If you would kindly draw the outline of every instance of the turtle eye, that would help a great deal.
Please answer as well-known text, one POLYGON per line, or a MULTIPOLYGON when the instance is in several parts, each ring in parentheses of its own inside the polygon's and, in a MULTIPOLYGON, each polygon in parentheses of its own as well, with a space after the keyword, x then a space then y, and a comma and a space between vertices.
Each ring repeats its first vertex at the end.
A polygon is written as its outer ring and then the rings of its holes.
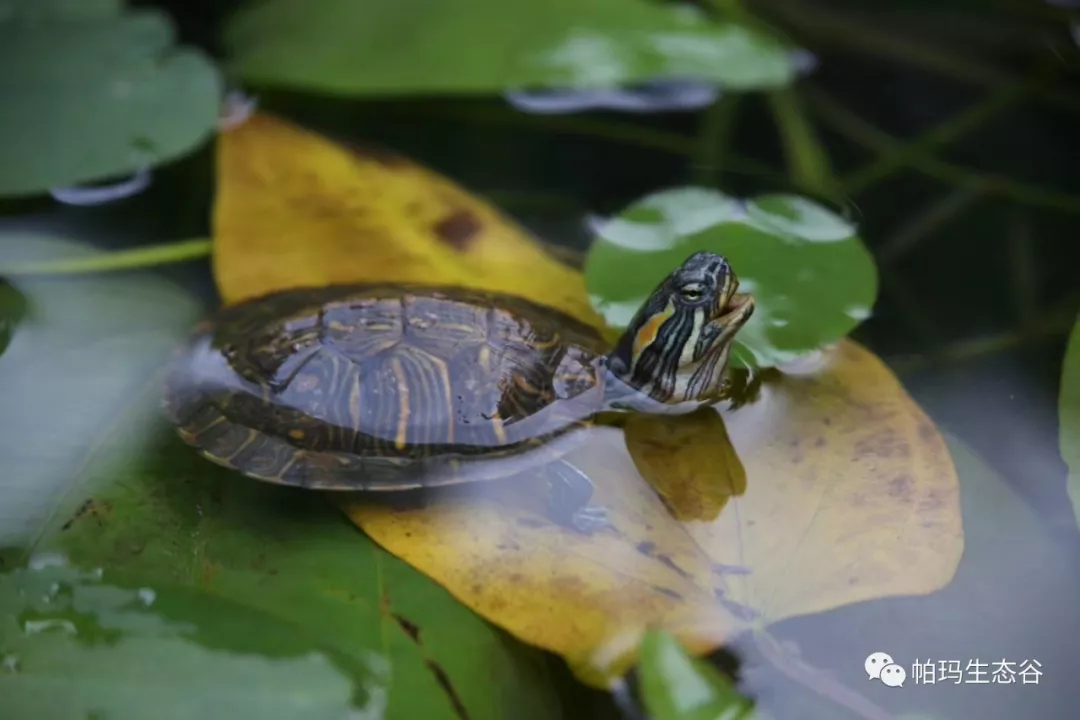
POLYGON ((680 289, 680 294, 683 299, 688 302, 697 302, 701 300, 703 296, 703 292, 701 287, 697 285, 688 285, 680 289))

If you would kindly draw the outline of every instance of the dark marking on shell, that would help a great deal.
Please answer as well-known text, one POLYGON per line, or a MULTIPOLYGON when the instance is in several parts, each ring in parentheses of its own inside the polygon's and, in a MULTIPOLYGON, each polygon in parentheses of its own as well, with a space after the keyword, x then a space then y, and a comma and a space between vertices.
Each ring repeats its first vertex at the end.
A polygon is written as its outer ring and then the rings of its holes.
POLYGON ((472 241, 482 229, 482 225, 477 217, 471 212, 467 210, 458 210, 435 224, 433 229, 440 239, 460 252, 467 250, 472 241))

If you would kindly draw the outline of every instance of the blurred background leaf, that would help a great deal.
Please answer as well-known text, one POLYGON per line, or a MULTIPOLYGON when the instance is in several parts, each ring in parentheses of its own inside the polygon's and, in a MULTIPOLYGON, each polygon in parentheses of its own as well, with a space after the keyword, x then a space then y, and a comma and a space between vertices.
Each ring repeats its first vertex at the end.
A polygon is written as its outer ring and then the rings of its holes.
POLYGON ((216 123, 222 90, 218 71, 207 55, 197 49, 176 47, 172 21, 157 9, 122 13, 118 3, 101 0, 85 4, 63 1, 36 3, 24 1, 0 5, 0 127, 0 195, 33 195, 57 187, 96 181, 133 173, 181 157, 208 139, 216 123))
POLYGON ((596 222, 597 237, 589 252, 585 273, 590 298, 611 326, 623 328, 669 269, 695 251, 707 250, 728 256, 740 280, 740 290, 755 296, 755 314, 738 336, 734 357, 744 364, 770 366, 786 362, 842 338, 870 315, 876 298, 877 282, 874 261, 851 224, 810 199, 791 195, 764 196, 744 201, 707 188, 687 187, 658 192, 637 201, 611 219, 596 222))
POLYGON ((326 0, 315 13, 305 0, 271 0, 243 7, 230 20, 225 38, 229 67, 239 77, 253 84, 299 88, 334 94, 371 95, 499 93, 505 90, 538 87, 609 87, 661 77, 693 77, 716 82, 732 90, 770 87, 789 83, 795 72, 791 57, 793 46, 748 20, 725 16, 714 23, 698 5, 676 6, 649 0, 527 0, 511 3, 494 0, 379 0, 372 2, 326 0))

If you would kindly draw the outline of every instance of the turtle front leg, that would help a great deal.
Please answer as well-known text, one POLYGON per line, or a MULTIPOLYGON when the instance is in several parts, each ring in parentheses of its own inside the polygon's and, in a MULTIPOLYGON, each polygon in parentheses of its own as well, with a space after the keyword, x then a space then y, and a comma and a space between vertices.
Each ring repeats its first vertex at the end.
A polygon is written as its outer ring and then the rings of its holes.
POLYGON ((548 511, 550 518, 559 524, 587 535, 609 526, 606 509, 601 506, 588 504, 595 489, 590 478, 568 461, 560 459, 556 461, 546 469, 548 486, 548 511))

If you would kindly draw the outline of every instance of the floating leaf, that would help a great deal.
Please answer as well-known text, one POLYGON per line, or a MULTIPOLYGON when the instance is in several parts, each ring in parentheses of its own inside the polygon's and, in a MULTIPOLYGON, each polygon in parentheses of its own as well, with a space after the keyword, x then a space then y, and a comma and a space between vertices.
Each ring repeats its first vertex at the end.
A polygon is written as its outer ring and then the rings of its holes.
MULTIPOLYGON (((32 316, 24 320, 0 361, 0 423, 6 430, 0 434, 0 453, 8 470, 0 476, 0 546, 29 542, 72 481, 72 477, 93 437, 114 420, 118 399, 135 396, 181 341, 200 313, 199 305, 176 287, 142 273, 110 281, 83 278, 60 281, 17 279, 11 282, 33 308, 32 316)), ((9 264, 94 256, 92 249, 63 238, 6 231, 0 237, 0 261, 9 264)))
MULTIPOLYGON (((471 483, 440 494, 427 505, 395 508, 367 496, 345 500, 346 512, 381 545, 441 583, 466 605, 526 641, 564 655, 582 679, 604 688, 630 665, 645 628, 668 629, 696 653, 717 647, 740 628, 877 597, 931 592, 950 580, 963 547, 955 471, 938 432, 884 365, 859 345, 845 341, 819 355, 819 367, 791 367, 762 385, 758 397, 739 408, 681 418, 682 430, 629 420, 625 431, 606 425, 567 437, 570 460, 597 483, 594 501, 610 510, 615 529, 588 536, 554 527, 543 513, 544 469, 518 482, 471 483)), ((379 163, 264 116, 224 137, 216 215, 216 274, 225 299, 234 300, 301 284, 404 279, 497 287, 588 317, 583 278, 516 232, 483 233, 484 242, 462 243, 450 251, 436 227, 444 212, 425 211, 425 197, 444 197, 451 185, 396 159, 379 163)), ((799 231, 839 246, 851 231, 829 215, 799 231)), ((775 228, 791 219, 778 211, 759 214, 757 224, 775 228)), ((496 213, 472 199, 469 210, 487 219, 496 213)), ((794 204, 806 217, 814 210, 794 204)))
POLYGON ((666 273, 693 252, 706 249, 727 256, 736 270, 743 291, 755 295, 755 315, 737 337, 737 343, 748 349, 750 357, 733 354, 746 364, 773 365, 789 361, 843 337, 870 314, 876 295, 876 272, 873 260, 850 224, 818 204, 798 196, 776 195, 741 201, 714 190, 690 187, 657 192, 636 202, 615 217, 598 225, 598 236, 589 253, 584 275, 595 306, 611 326, 623 328, 666 273))
MULTIPOLYGON (((68 654, 69 642, 59 637, 37 639, 6 627, 0 653, 10 651, 9 638, 21 645, 12 662, 27 677, 1 678, 28 708, 50 700, 26 696, 36 677, 60 678, 54 699, 75 717, 86 717, 85 704, 107 696, 117 717, 137 716, 142 703, 153 703, 164 717, 205 717, 205 698, 237 703, 229 717, 264 717, 268 702, 290 717, 343 717, 334 708, 367 708, 374 716, 473 719, 557 717, 557 702, 536 655, 488 625, 427 578, 384 552, 348 523, 325 497, 256 483, 209 464, 186 448, 160 415, 160 370, 202 310, 185 294, 147 272, 118 275, 16 281, 34 310, 0 360, 0 451, 6 466, 0 481, 0 543, 19 547, 1 559, 5 570, 56 551, 68 557, 75 568, 103 568, 103 585, 85 589, 91 598, 130 602, 141 587, 156 594, 155 614, 124 615, 136 628, 119 640, 108 627, 102 631, 112 647, 89 646, 68 654), (160 625, 164 621, 191 623, 190 629, 146 633, 160 625), (379 687, 385 688, 385 714, 373 704, 379 687), (231 693, 221 684, 236 681, 245 693, 231 693), (281 677, 288 669, 298 674, 289 681, 281 677)), ((12 234, 3 238, 5 254, 25 245, 24 261, 90 254, 81 246, 12 234)), ((95 638, 92 627, 77 637, 81 644, 95 638)))
POLYGON ((214 64, 199 50, 176 48, 172 22, 155 10, 120 14, 116 3, 97 0, 92 3, 50 2, 42 3, 20 2, 0 13, 0 127, 0 195, 37 194, 53 188, 130 175, 181 156, 205 141, 214 129, 220 103, 221 82, 214 64))
POLYGON ((734 689, 730 680, 706 662, 691 658, 671 635, 662 631, 649 631, 642 639, 638 671, 644 704, 651 720, 750 720, 754 717, 753 704, 734 689))
POLYGON ((1 0, 0 5, 0 22, 16 17, 24 21, 40 22, 45 21, 69 21, 106 18, 119 14, 124 6, 123 0, 1 0))
POLYGON ((1068 493, 1073 505, 1075 514, 1080 522, 1080 319, 1078 319, 1069 340, 1064 360, 1059 403, 1060 424, 1059 439, 1061 456, 1069 468, 1068 493))
MULTIPOLYGON (((948 583, 963 551, 958 482, 947 449, 933 425, 876 356, 846 340, 821 356, 814 370, 794 368, 762 388, 758 401, 722 414, 728 437, 745 469, 747 489, 740 495, 723 495, 724 508, 715 519, 677 521, 654 488, 641 477, 626 447, 628 440, 617 428, 593 428, 567 457, 596 483, 594 502, 608 508, 615 531, 585 536, 553 526, 519 487, 542 484, 542 479, 491 483, 447 496, 428 507, 392 510, 360 499, 347 506, 347 513, 380 544, 440 582, 466 604, 523 639, 565 656, 582 679, 603 688, 630 665, 637 640, 648 626, 669 630, 696 653, 717 647, 738 629, 879 597, 930 593, 948 583)), ((693 438, 694 443, 715 443, 722 458, 721 438, 693 438)))
POLYGON ((671 77, 692 77, 717 82, 732 90, 771 87, 788 84, 796 73, 789 46, 767 32, 732 19, 712 20, 692 5, 674 6, 643 0, 594 0, 587 2, 540 0, 506 3, 495 0, 432 0, 418 7, 386 0, 361 3, 345 0, 324 1, 316 13, 303 0, 271 0, 247 6, 234 16, 225 33, 232 71, 249 82, 344 94, 487 93, 534 87, 598 88, 671 77))
POLYGON ((58 558, 49 557, 0 576, 0 688, 6 716, 16 718, 78 719, 101 716, 123 720, 141 720, 148 717, 189 718, 225 715, 236 718, 342 718, 361 710, 378 718, 385 707, 387 688, 382 658, 373 654, 367 674, 371 681, 354 702, 353 680, 326 653, 312 652, 302 630, 290 622, 240 608, 209 595, 177 593, 144 587, 126 588, 104 583, 99 573, 81 572, 57 563, 58 558), (271 636, 260 652, 247 652, 229 643, 271 636))
POLYGON ((324 285, 338 282, 391 281, 458 284, 543 298, 545 303, 593 324, 600 320, 585 298, 582 276, 551 257, 537 241, 495 209, 478 200, 452 182, 398 156, 377 149, 345 149, 316 134, 260 112, 238 128, 221 136, 218 151, 218 178, 213 220, 215 279, 224 301, 229 304, 287 287, 324 285))

